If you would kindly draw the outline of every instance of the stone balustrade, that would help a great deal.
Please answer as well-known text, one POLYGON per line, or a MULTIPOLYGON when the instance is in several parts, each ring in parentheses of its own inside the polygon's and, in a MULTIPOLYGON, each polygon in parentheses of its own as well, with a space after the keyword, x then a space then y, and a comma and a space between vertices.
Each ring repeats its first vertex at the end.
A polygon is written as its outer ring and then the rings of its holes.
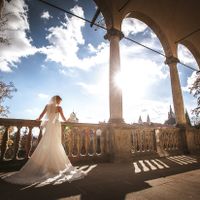
POLYGON ((188 128, 186 131, 186 136, 188 148, 190 153, 200 153, 200 129, 194 128, 188 128))
MULTIPOLYGON (((79 123, 66 123, 62 123, 62 143, 67 155, 72 163, 82 162, 86 161, 93 162, 124 161, 129 161, 138 156, 154 155, 159 156, 166 156, 183 152, 183 148, 187 147, 190 152, 198 152, 200 149, 200 131, 191 127, 183 129, 171 126, 153 125, 141 125, 137 124, 129 125, 124 123, 120 124, 104 123, 97 124, 79 123)), ((40 127, 40 122, 33 120, 11 119, 0 118, 0 162, 13 161, 17 162, 22 160, 26 161, 31 156, 42 136, 42 130, 40 127)))
MULTIPOLYGON (((76 162, 84 160, 95 160, 104 161, 108 160, 109 154, 109 144, 108 133, 104 124, 93 124, 71 123, 62 123, 62 143, 67 154, 69 158, 72 162, 76 162)), ((40 122, 32 120, 10 119, 0 119, 0 161, 17 160, 26 159, 30 157, 40 140, 42 136, 42 130, 40 127, 40 122)))

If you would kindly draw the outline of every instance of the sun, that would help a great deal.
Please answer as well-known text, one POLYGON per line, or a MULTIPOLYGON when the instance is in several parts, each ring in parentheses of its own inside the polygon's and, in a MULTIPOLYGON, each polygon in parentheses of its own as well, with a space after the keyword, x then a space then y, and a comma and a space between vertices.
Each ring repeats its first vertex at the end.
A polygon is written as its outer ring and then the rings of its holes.
POLYGON ((135 99, 135 100, 139 98, 141 99, 144 95, 146 91, 148 85, 147 84, 143 79, 142 76, 142 74, 135 70, 134 72, 130 69, 126 69, 126 70, 122 68, 122 70, 121 71, 116 73, 114 79, 114 81, 115 85, 121 89, 123 94, 123 98, 128 98, 135 99))

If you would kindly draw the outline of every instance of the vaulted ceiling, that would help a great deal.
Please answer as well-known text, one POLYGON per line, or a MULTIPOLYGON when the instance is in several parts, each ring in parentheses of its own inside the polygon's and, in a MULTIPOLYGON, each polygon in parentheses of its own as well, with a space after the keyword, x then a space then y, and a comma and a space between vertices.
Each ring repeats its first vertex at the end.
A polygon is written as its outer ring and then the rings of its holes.
POLYGON ((182 44, 186 46, 192 53, 200 67, 200 0, 189 0, 191 1, 183 0, 94 0, 103 15, 108 29, 112 27, 120 30, 122 21, 124 18, 129 17, 137 18, 145 23, 153 30, 160 40, 161 43, 167 56, 177 56, 177 45, 182 44))

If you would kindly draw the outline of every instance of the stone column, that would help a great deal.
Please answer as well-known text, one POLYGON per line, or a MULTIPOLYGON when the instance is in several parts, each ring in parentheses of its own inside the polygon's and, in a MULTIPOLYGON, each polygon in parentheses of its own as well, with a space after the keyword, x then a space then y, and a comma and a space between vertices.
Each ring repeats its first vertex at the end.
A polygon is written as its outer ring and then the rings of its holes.
POLYGON ((170 73, 171 82, 172 92, 174 107, 176 118, 176 124, 179 125, 186 125, 186 121, 184 109, 184 106, 182 94, 180 82, 177 68, 177 64, 179 61, 178 59, 172 56, 167 58, 166 59, 165 64, 167 64, 169 65, 170 73))
POLYGON ((119 42, 123 37, 123 33, 120 31, 113 28, 111 28, 111 29, 107 31, 107 33, 104 37, 104 38, 109 40, 110 42, 110 51, 109 76, 109 99, 110 113, 110 117, 109 122, 114 123, 120 123, 124 122, 122 114, 123 113, 122 108, 122 92, 121 88, 118 87, 115 82, 115 77, 120 71, 120 57, 119 42))

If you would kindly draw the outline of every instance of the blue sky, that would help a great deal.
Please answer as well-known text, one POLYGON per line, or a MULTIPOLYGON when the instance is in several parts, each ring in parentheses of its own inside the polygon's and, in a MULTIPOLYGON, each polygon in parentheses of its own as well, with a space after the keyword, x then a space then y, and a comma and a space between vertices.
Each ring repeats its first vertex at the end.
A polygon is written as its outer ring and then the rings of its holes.
MULTIPOLYGON (((51 96, 58 94, 63 98, 62 107, 67 118, 73 110, 81 122, 97 123, 109 119, 108 77, 109 67, 109 42, 102 37, 107 33, 101 29, 91 28, 89 24, 81 20, 66 14, 36 0, 13 0, 9 3, 6 3, 4 13, 10 12, 14 14, 8 16, 8 20, 5 31, 1 32, 10 40, 10 45, 4 44, 0 44, 0 76, 3 81, 8 82, 13 81, 18 91, 13 94, 13 98, 4 103, 10 107, 10 113, 8 117, 12 118, 27 119, 33 119, 37 118, 44 106, 49 100, 51 96)), ((140 115, 145 122, 148 113, 152 122, 163 122, 167 119, 170 103, 173 107, 168 66, 164 64, 164 58, 144 48, 124 39, 120 41, 121 65, 121 75, 116 78, 116 84, 123 89, 123 114, 124 118, 127 123, 137 122, 140 115)), ((122 30, 125 35, 137 41, 162 52, 162 47, 158 39, 152 31, 143 23, 135 19, 125 19, 123 22, 122 30)), ((49 0, 47 1, 74 13, 80 16, 91 20, 96 10, 96 6, 92 0, 59 0, 57 1, 49 0)), ((189 112, 195 105, 196 101, 188 91, 188 86, 194 78, 195 72, 180 65, 178 67, 184 99, 185 107, 189 112)), ((197 69, 197 64, 189 51, 183 46, 179 45, 179 59, 183 62, 197 69)), ((100 15, 97 21, 103 19, 100 15)))

